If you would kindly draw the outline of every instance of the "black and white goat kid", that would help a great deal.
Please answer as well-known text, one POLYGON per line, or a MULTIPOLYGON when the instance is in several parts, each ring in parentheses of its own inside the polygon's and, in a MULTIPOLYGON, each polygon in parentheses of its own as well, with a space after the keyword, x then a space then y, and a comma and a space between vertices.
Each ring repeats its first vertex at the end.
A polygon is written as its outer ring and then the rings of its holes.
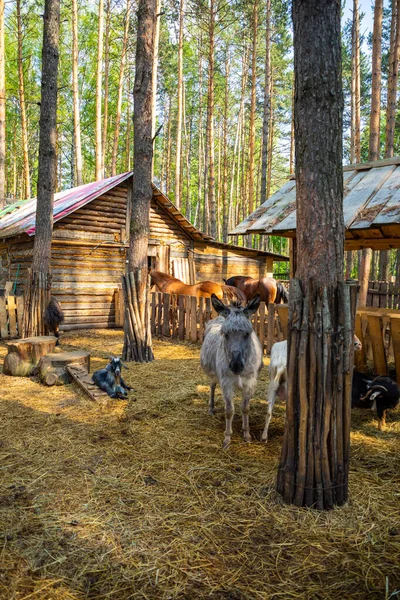
POLYGON ((95 384, 108 394, 112 398, 126 399, 127 395, 127 391, 134 389, 126 384, 123 379, 121 373, 122 367, 127 368, 122 362, 119 357, 111 357, 110 361, 106 367, 93 373, 92 378, 95 384))
POLYGON ((400 389, 396 382, 385 376, 380 376, 373 378, 363 373, 354 371, 353 375, 352 390, 352 408, 358 408, 376 410, 378 419, 378 427, 381 432, 386 424, 386 413, 387 409, 394 409, 398 405, 400 397, 400 389))

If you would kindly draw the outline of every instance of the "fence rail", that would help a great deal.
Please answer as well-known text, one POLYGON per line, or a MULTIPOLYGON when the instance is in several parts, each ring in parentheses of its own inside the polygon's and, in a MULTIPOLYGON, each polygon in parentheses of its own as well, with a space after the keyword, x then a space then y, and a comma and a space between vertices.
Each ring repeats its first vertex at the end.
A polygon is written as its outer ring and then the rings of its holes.
MULTIPOLYGON (((152 292, 151 297, 151 318, 152 334, 199 343, 203 342, 206 323, 217 316, 212 306, 211 298, 198 298, 191 296, 177 296, 166 293, 152 292)), ((274 342, 285 339, 287 331, 287 306, 270 304, 267 309, 266 305, 262 302, 258 310, 252 317, 253 326, 265 351, 268 354, 274 342)))
POLYGON ((10 296, 0 297, 0 339, 7 339, 20 337, 22 332, 23 299, 21 296, 10 296))
POLYGON ((383 281, 370 281, 367 296, 367 306, 369 307, 393 309, 395 310, 400 309, 400 288, 396 283, 383 281))

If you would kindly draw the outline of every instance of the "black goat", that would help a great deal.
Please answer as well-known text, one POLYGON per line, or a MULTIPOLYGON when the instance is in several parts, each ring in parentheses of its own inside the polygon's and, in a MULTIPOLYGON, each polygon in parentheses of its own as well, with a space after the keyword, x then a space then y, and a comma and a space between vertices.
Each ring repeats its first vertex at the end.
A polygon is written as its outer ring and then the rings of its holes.
POLYGON ((54 335, 57 339, 56 346, 59 346, 59 327, 64 321, 65 317, 60 304, 57 299, 52 295, 48 304, 45 311, 44 316, 44 322, 46 326, 54 335))
POLYGON ((127 390, 131 390, 134 389, 125 383, 121 375, 121 371, 122 367, 129 368, 124 365, 119 357, 111 357, 110 361, 106 367, 93 373, 92 378, 95 384, 108 394, 112 398, 116 398, 123 399, 127 397, 127 390))
POLYGON ((378 420, 378 428, 382 431, 386 423, 386 409, 395 409, 399 402, 400 396, 400 389, 396 382, 388 377, 380 376, 372 378, 362 373, 354 371, 353 375, 352 390, 352 408, 376 409, 378 420))

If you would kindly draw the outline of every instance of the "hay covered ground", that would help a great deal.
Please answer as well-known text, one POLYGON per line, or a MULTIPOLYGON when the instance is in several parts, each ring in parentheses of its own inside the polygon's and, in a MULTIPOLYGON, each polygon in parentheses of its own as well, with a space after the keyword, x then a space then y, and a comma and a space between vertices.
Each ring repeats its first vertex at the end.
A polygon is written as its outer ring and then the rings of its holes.
MULTIPOLYGON (((275 599, 400 599, 400 411, 390 414, 386 432, 379 433, 373 415, 354 413, 349 505, 325 514, 283 505, 274 489, 284 422, 284 406, 276 405, 267 447, 259 442, 265 415, 266 368, 261 379, 251 408, 250 427, 256 441, 246 445, 240 437, 240 416, 236 415, 231 449, 222 452, 224 418, 220 395, 216 417, 207 416, 208 385, 199 367, 199 348, 188 345, 155 340, 156 362, 146 365, 130 365, 125 378, 136 390, 128 402, 111 400, 108 406, 95 405, 73 386, 46 388, 35 381, 0 376, 0 598, 10 600, 113 599, 275 599)), ((85 348, 92 352, 92 370, 105 365, 108 355, 122 353, 122 332, 106 330, 69 333, 63 336, 63 349, 85 348)), ((5 344, 1 344, 0 359, 5 355, 5 344)))

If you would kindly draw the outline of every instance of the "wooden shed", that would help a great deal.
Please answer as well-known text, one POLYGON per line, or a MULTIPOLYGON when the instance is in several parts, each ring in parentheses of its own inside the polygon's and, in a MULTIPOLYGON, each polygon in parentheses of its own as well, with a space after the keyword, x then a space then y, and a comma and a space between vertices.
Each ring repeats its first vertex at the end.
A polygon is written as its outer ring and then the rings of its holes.
MULTIPOLYGON (((115 300, 121 285, 121 277, 126 267, 126 251, 129 245, 129 226, 132 198, 132 172, 57 193, 54 202, 54 226, 52 248, 52 291, 60 300, 66 315, 64 329, 112 327, 116 324, 115 300)), ((161 191, 154 186, 150 217, 149 265, 172 274, 188 283, 208 279, 220 282, 224 278, 237 274, 246 274, 257 278, 273 272, 273 261, 288 261, 287 257, 267 252, 217 242, 197 229, 184 217, 161 191)), ((21 294, 24 286, 27 270, 31 266, 35 228, 36 199, 7 206, 0 215, 0 290, 10 280, 21 294)))
MULTIPOLYGON (((388 159, 343 167, 344 193, 343 207, 345 227, 345 250, 356 250, 369 247, 378 250, 400 248, 400 156, 388 159)), ((287 237, 292 240, 291 251, 291 272, 295 272, 296 254, 296 181, 291 179, 262 205, 235 228, 229 235, 257 233, 287 237)))

